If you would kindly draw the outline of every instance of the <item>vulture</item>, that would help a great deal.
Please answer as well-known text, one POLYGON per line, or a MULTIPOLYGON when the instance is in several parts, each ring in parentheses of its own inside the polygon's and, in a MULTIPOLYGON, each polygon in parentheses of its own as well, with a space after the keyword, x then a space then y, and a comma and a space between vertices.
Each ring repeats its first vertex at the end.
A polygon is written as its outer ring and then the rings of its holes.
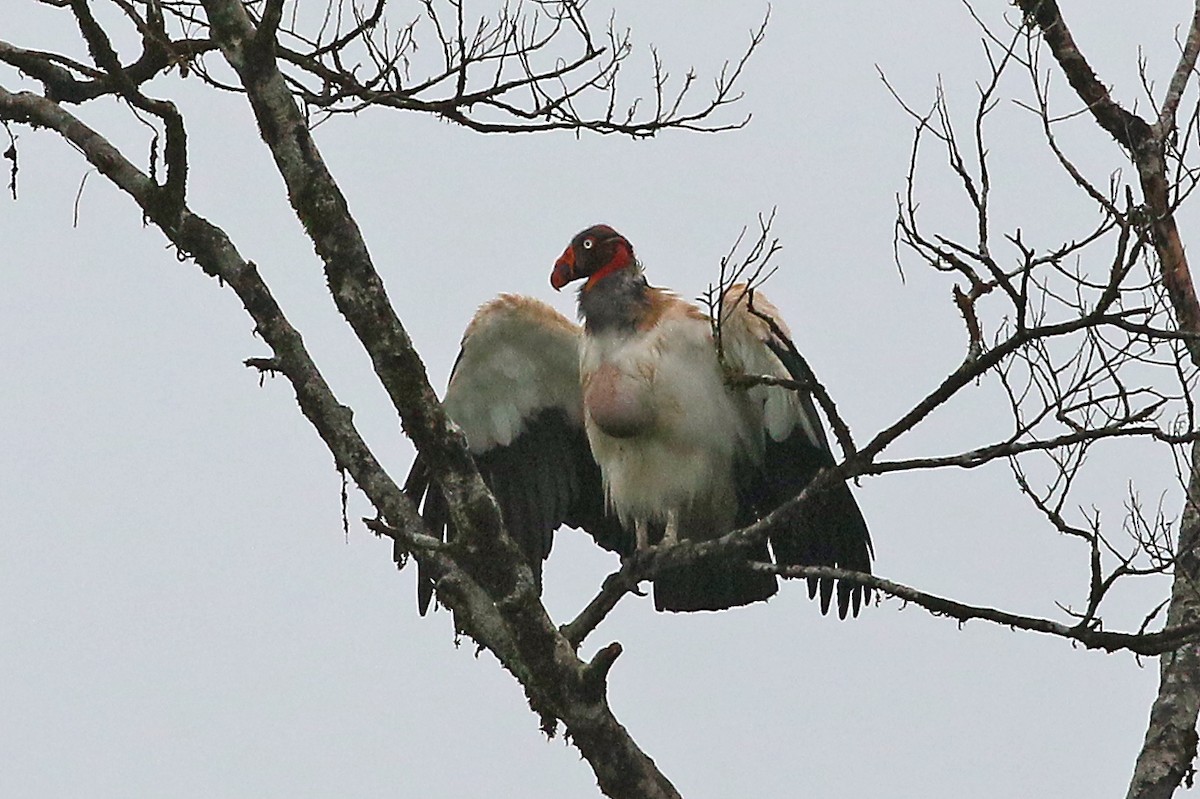
MULTIPOLYGON (((579 280, 578 306, 581 328, 538 299, 506 293, 482 306, 467 327, 444 400, 447 414, 462 430, 482 476, 498 502, 507 531, 519 545, 540 587, 542 562, 548 556, 554 531, 563 524, 589 532, 600 546, 626 556, 651 546, 668 546, 681 539, 706 541, 758 520, 798 494, 821 468, 835 463, 811 395, 779 385, 729 386, 727 371, 798 381, 804 373, 779 312, 759 293, 740 284, 726 291, 719 308, 723 367, 708 314, 667 290, 649 285, 629 241, 608 225, 596 225, 576 234, 553 268, 549 283, 557 290, 579 280)), ((843 482, 811 498, 749 556, 754 560, 789 565, 821 565, 870 572, 872 547, 866 524, 849 487, 843 482)), ((654 604, 659 611, 719 610, 765 600, 777 592, 776 577, 723 559, 665 572, 654 578, 654 604)), ((433 533, 452 538, 445 502, 419 457, 405 486, 433 533)), ((870 590, 847 582, 836 585, 838 616, 857 612, 870 590)), ((828 613, 835 590, 833 579, 809 579, 809 597, 819 594, 822 613, 828 613)), ((430 579, 418 576, 418 606, 424 615, 434 591, 430 579)))

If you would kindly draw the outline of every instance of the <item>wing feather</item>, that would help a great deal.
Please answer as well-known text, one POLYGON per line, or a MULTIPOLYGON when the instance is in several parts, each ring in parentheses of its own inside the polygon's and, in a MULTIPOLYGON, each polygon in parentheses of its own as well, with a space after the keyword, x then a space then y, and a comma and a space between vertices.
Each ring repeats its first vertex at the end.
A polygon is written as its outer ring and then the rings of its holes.
MULTIPOLYGON (((764 385, 747 389, 754 408, 761 408, 763 443, 761 462, 745 465, 739 484, 745 500, 760 518, 801 492, 820 470, 836 463, 811 393, 764 385)), ((843 482, 812 498, 771 542, 776 561, 784 565, 823 565, 870 573, 872 546, 867 525, 848 485, 843 482)), ((728 291, 722 310, 722 339, 731 368, 749 374, 804 381, 808 370, 789 345, 790 334, 777 309, 758 292, 748 293, 742 285, 728 291)), ((843 619, 849 611, 857 615, 863 601, 870 599, 870 589, 846 582, 836 585, 838 613, 843 619)), ((810 598, 819 594, 822 613, 828 613, 835 591, 834 580, 825 578, 808 580, 810 598)))
MULTIPOLYGON (((540 590, 542 561, 549 555, 554 531, 565 523, 591 532, 600 545, 613 550, 625 546, 626 537, 618 524, 605 513, 601 478, 582 425, 582 399, 579 375, 580 329, 543 302, 515 295, 503 295, 481 307, 467 327, 443 403, 449 416, 463 430, 481 475, 497 500, 508 531, 527 559, 540 590)), ((454 535, 445 501, 430 477, 425 463, 419 456, 411 470, 405 490, 421 508, 429 532, 450 541, 454 535)), ((431 576, 418 572, 418 607, 424 615, 433 595, 431 576)))

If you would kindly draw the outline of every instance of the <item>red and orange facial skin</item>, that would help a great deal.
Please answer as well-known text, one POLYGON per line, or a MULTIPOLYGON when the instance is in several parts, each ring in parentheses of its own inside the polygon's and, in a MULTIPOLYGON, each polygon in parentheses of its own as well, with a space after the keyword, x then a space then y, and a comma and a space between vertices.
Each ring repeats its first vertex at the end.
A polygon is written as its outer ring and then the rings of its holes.
POLYGON ((584 277, 588 278, 582 290, 587 291, 605 277, 628 267, 634 263, 632 247, 623 236, 607 225, 596 225, 576 235, 555 264, 550 279, 551 284, 556 290, 560 290, 569 283, 584 277))
POLYGON ((561 289, 577 278, 575 271, 575 258, 573 245, 569 245, 555 263, 550 278, 550 283, 556 291, 561 289))

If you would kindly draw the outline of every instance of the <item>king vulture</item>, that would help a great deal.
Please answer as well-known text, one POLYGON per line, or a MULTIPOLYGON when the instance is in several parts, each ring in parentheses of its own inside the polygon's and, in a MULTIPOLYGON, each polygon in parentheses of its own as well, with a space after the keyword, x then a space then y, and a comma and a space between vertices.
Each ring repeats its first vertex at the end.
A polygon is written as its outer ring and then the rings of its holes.
MULTIPOLYGON (((556 290, 583 279, 577 300, 582 329, 539 300, 507 293, 481 307, 467 328, 443 403, 449 416, 462 428, 482 476, 498 501, 506 528, 523 552, 538 581, 556 529, 563 524, 588 531, 600 546, 622 554, 683 539, 708 540, 754 522, 798 494, 821 468, 835 463, 811 396, 780 386, 729 387, 718 357, 709 317, 698 307, 648 283, 627 239, 605 224, 579 232, 555 264, 549 281, 556 290)), ((848 486, 844 482, 810 499, 768 542, 776 563, 833 566, 869 573, 872 549, 867 527, 848 486)), ((799 364, 762 315, 788 336, 777 310, 759 293, 737 286, 726 293, 721 310, 722 347, 729 369, 747 374, 800 380, 799 364)), ((663 573, 654 580, 655 608, 670 611, 718 610, 768 599, 777 591, 775 576, 721 561, 663 573)), ((420 503, 431 531, 451 537, 445 505, 418 457, 405 489, 420 503)), ((870 591, 843 581, 837 591, 839 616, 857 612, 870 591)), ((822 613, 829 611, 833 580, 809 580, 810 596, 820 592, 822 613)), ((423 576, 418 583, 420 612, 427 610, 433 585, 423 576)), ((771 561, 765 540, 750 558, 771 561)))

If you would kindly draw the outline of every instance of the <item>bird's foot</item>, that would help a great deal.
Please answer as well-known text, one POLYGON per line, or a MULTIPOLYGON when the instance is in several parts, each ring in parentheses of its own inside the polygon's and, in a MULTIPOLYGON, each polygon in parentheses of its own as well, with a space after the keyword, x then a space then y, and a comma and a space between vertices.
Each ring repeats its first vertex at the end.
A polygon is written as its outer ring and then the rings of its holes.
POLYGON ((645 522, 638 522, 635 526, 635 551, 640 552, 650 548, 648 527, 645 522))
POLYGON ((678 533, 678 520, 676 514, 672 512, 668 514, 668 518, 664 530, 661 545, 665 547, 678 543, 679 538, 678 533))

